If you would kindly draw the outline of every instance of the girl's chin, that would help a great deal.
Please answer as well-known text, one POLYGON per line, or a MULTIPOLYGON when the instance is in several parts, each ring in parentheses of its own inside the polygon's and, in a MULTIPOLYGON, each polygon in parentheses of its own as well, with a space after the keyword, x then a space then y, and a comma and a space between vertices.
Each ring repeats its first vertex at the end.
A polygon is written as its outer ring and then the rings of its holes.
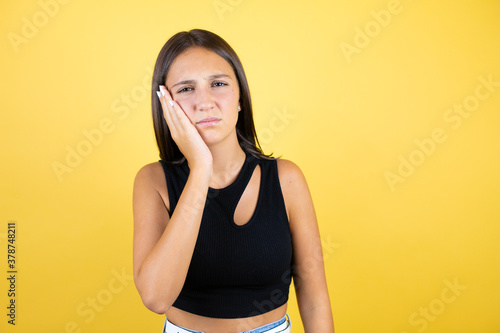
POLYGON ((211 133, 201 133, 201 136, 206 145, 210 147, 218 144, 222 141, 220 137, 211 133))
MULTIPOLYGON (((221 133, 214 132, 208 131, 202 131, 204 132, 200 133, 203 140, 208 147, 215 146, 224 142, 228 140, 230 136, 222 136, 221 133)), ((236 140, 237 142, 237 137, 236 140)))

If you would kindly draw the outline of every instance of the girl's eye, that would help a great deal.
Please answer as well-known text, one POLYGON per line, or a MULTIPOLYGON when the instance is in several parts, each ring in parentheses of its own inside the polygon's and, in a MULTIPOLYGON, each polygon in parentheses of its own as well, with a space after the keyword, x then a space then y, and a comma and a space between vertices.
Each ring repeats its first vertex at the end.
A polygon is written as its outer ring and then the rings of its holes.
POLYGON ((181 89, 177 91, 178 93, 187 92, 193 90, 192 87, 185 87, 181 88, 181 89))
POLYGON ((211 85, 219 87, 222 86, 226 86, 227 84, 223 82, 215 82, 211 85))

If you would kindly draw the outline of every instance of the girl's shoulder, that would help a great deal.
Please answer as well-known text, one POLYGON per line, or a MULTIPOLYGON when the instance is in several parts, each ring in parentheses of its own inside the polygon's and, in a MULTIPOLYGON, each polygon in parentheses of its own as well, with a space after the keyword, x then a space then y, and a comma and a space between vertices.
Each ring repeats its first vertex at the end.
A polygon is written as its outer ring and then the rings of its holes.
POLYGON ((301 200, 304 195, 307 196, 309 195, 309 191, 306 179, 301 169, 292 161, 281 158, 277 160, 278 175, 283 195, 285 200, 289 203, 294 202, 297 200, 301 200))
POLYGON ((136 183, 137 181, 149 183, 150 182, 157 182, 161 179, 164 178, 164 171, 162 166, 160 162, 156 162, 150 163, 145 165, 139 169, 136 175, 136 183))
POLYGON ((278 173, 280 181, 283 186, 283 183, 287 184, 305 181, 305 178, 300 168, 293 162, 289 160, 280 158, 277 161, 278 173))
POLYGON ((154 162, 144 165, 137 173, 134 182, 134 201, 143 201, 150 202, 156 200, 160 197, 165 207, 169 210, 169 201, 164 170, 160 162, 154 162))

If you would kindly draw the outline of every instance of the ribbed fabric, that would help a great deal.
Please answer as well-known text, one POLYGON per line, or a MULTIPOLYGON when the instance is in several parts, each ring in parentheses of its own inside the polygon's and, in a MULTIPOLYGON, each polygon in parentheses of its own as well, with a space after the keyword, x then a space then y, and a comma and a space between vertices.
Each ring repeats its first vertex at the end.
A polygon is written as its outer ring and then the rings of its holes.
MULTIPOLYGON (((209 188, 198 237, 184 286, 173 306, 201 316, 221 318, 245 318, 271 311, 287 302, 291 280, 292 252, 291 235, 279 179, 276 160, 262 160, 248 155, 236 180, 226 188, 217 190, 209 188), (234 211, 257 165, 261 167, 261 180, 260 191, 256 208, 252 217, 246 224, 239 226, 234 223, 234 211)), ((177 166, 171 166, 160 160, 165 171, 171 211, 172 214, 189 175, 187 162, 177 166)))

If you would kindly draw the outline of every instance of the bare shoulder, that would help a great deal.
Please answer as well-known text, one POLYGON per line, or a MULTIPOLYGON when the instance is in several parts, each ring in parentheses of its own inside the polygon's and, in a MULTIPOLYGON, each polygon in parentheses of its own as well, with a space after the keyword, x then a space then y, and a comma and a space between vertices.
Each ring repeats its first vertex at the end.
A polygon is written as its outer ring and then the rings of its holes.
POLYGON ((164 206, 169 210, 169 205, 168 194, 165 176, 161 162, 155 162, 143 166, 137 173, 134 183, 134 191, 133 199, 134 203, 144 202, 146 203, 152 200, 157 200, 157 198, 161 198, 164 206))
POLYGON ((153 162, 142 167, 137 173, 135 180, 135 186, 153 186, 157 187, 159 185, 165 184, 165 178, 163 168, 160 162, 153 162))
POLYGON ((303 173, 299 167, 293 162, 289 160, 283 159, 278 159, 277 162, 279 179, 282 187, 284 191, 291 188, 295 188, 306 185, 306 180, 303 173))
POLYGON ((278 175, 289 221, 293 229, 295 224, 299 221, 300 212, 305 207, 312 204, 309 189, 304 175, 300 168, 294 163, 285 159, 278 159, 277 163, 278 169, 278 175))

